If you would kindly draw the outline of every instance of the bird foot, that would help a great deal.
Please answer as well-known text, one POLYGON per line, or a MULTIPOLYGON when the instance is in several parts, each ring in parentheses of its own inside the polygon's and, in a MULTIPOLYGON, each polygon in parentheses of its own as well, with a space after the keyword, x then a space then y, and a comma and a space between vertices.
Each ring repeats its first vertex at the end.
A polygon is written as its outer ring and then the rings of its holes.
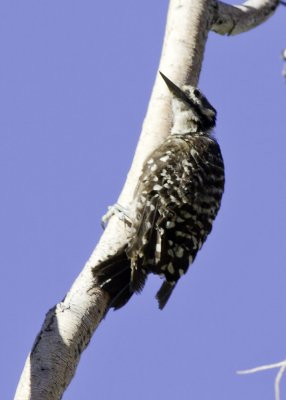
POLYGON ((115 215, 122 221, 126 222, 127 224, 131 226, 132 224, 132 220, 129 216, 128 214, 128 210, 124 207, 117 203, 113 204, 115 205, 109 206, 108 205, 108 210, 106 214, 104 214, 101 220, 101 225, 104 230, 106 226, 112 216, 115 215))

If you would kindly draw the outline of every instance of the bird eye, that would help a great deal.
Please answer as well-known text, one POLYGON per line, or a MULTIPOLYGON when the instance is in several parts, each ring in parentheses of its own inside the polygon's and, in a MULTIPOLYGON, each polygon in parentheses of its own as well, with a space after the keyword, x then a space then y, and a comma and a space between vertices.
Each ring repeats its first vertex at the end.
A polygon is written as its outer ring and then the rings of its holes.
POLYGON ((199 98, 200 96, 200 91, 197 89, 196 88, 193 92, 194 95, 199 98))

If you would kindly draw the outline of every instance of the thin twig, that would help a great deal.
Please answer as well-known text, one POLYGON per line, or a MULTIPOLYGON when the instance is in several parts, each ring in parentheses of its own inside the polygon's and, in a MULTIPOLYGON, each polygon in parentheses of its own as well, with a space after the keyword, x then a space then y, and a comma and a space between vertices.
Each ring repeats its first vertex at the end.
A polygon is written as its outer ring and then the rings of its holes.
POLYGON ((274 387, 275 391, 275 400, 280 400, 280 383, 286 369, 286 360, 273 364, 261 366, 246 370, 237 371, 237 374, 249 374, 258 372, 271 369, 278 368, 279 368, 277 375, 276 375, 274 387))
POLYGON ((275 400, 280 400, 280 382, 284 374, 286 367, 285 361, 284 364, 279 370, 276 376, 275 381, 274 390, 275 388, 275 400))
POLYGON ((271 369, 283 367, 285 364, 286 366, 286 360, 279 362, 274 364, 266 365, 261 366, 246 370, 243 370, 237 371, 237 374, 249 374, 258 372, 271 369))

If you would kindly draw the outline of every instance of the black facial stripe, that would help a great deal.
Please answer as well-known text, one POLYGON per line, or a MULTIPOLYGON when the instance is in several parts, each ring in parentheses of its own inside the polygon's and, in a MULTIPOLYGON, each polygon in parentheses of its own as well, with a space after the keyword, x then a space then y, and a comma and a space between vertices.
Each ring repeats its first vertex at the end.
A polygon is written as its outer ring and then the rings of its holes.
POLYGON ((188 99, 187 103, 191 106, 191 108, 195 111, 198 116, 199 120, 198 127, 199 125, 200 129, 209 129, 215 125, 215 114, 213 118, 211 118, 207 116, 201 112, 201 108, 195 103, 191 100, 188 99))
MULTIPOLYGON (((201 108, 201 107, 188 97, 186 93, 183 91, 168 78, 162 73, 160 71, 160 74, 171 92, 178 98, 182 100, 188 104, 196 113, 198 117, 200 122, 198 125, 200 125, 201 129, 209 129, 215 125, 215 114, 213 118, 212 118, 202 113, 201 108)), ((211 109, 216 113, 215 109, 207 102, 209 105, 209 107, 205 107, 211 109)))

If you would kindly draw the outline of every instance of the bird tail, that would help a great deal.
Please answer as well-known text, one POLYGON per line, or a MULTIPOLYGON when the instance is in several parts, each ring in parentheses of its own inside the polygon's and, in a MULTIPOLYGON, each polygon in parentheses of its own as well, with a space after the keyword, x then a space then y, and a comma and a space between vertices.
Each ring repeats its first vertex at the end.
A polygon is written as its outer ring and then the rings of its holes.
POLYGON ((128 302, 131 297, 133 293, 130 287, 131 273, 131 263, 127 256, 124 248, 123 248, 117 252, 117 253, 101 263, 96 266, 93 270, 93 274, 96 279, 99 286, 105 291, 109 294, 110 298, 109 308, 113 308, 116 310, 124 306, 128 302))
POLYGON ((177 282, 172 282, 164 281, 161 287, 157 293, 156 295, 156 299, 158 300, 159 309, 162 310, 165 306, 171 295, 173 290, 174 290, 176 283, 177 282))

